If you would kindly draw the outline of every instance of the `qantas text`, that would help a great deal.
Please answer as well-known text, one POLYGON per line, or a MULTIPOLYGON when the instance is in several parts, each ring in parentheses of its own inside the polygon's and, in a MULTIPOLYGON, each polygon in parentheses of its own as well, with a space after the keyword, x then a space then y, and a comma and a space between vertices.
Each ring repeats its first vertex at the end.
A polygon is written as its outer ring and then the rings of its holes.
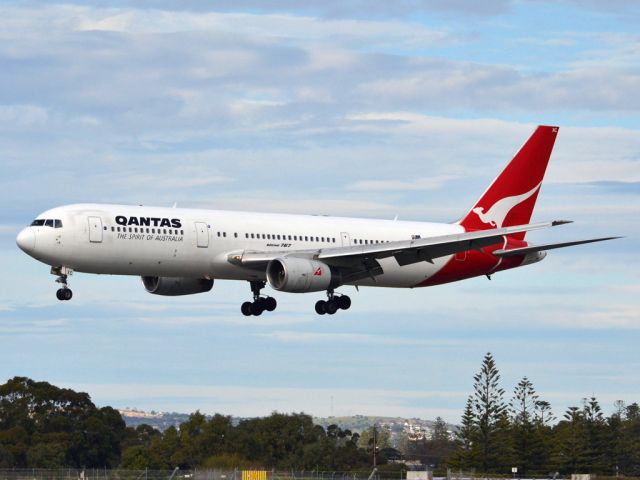
POLYGON ((116 216, 115 220, 117 224, 124 226, 130 225, 143 226, 163 227, 176 228, 181 228, 182 226, 180 219, 174 219, 151 217, 134 217, 116 216))

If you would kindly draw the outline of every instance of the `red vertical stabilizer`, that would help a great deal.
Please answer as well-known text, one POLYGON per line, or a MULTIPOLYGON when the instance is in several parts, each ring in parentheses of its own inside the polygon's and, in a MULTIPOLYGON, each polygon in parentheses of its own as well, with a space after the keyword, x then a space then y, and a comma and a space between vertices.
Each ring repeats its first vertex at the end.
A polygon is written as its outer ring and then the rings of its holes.
MULTIPOLYGON (((488 229, 525 224, 529 223, 558 131, 558 127, 552 126, 539 126, 506 167, 498 176, 470 210, 458 223, 464 227, 467 231, 488 229)), ((513 235, 517 239, 524 240, 525 232, 513 235)))

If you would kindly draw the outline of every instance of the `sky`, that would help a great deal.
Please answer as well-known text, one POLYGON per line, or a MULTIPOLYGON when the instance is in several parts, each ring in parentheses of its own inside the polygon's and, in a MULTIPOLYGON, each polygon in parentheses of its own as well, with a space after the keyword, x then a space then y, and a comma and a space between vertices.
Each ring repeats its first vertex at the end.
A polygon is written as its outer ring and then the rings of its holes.
POLYGON ((5 266, 0 289, 0 382, 18 375, 88 392, 99 406, 250 416, 297 411, 320 416, 360 414, 436 418, 458 422, 485 352, 494 354, 508 401, 520 378, 527 376, 558 418, 569 407, 594 394, 608 413, 616 400, 640 401, 640 254, 637 247, 640 219, 640 5, 635 0, 492 0, 306 1, 98 1, 0 3, 0 261, 5 266), (243 318, 238 307, 251 296, 245 282, 216 281, 212 293, 169 299, 146 293, 139 278, 77 274, 72 277, 73 301, 58 302, 50 269, 22 253, 14 243, 19 230, 47 208, 77 202, 101 202, 364 217, 451 223, 467 211, 539 123, 561 126, 533 220, 572 219, 573 224, 527 235, 534 244, 620 234, 624 239, 554 251, 540 264, 463 282, 415 290, 341 288, 352 297, 352 309, 332 316, 316 316, 312 306, 324 293, 288 294, 264 290, 279 300, 277 311, 243 318))

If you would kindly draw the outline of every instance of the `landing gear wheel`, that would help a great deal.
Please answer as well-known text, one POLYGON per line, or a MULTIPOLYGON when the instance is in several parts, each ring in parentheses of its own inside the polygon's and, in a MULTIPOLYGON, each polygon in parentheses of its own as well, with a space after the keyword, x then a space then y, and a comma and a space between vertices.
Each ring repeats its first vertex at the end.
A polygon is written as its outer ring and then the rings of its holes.
POLYGON ((253 296, 253 302, 244 302, 241 307, 241 312, 246 316, 254 315, 257 316, 261 315, 265 311, 273 311, 277 308, 277 303, 275 299, 271 297, 264 297, 260 296, 260 292, 265 286, 267 282, 261 281, 250 281, 250 286, 253 296))
POLYGON ((315 309, 316 313, 320 315, 323 315, 328 312, 326 312, 326 304, 328 303, 322 300, 318 300, 315 305, 315 309))
POLYGON ((73 274, 73 270, 67 267, 61 266, 57 267, 52 267, 50 272, 58 278, 54 281, 62 286, 56 292, 56 298, 61 301, 67 301, 71 299, 73 295, 72 291, 68 286, 68 277, 73 274))
POLYGON ((347 310, 349 309, 351 305, 351 298, 345 295, 343 295, 338 297, 337 298, 338 307, 343 310, 347 310))
POLYGON ((71 299, 73 294, 72 293, 71 289, 67 288, 61 288, 56 291, 56 296, 58 300, 63 301, 67 301, 71 299))
POLYGON ((271 297, 268 297, 264 299, 264 307, 267 311, 271 311, 270 312, 275 310, 277 306, 277 302, 275 298, 271 297))
POLYGON ((339 307, 338 308, 338 304, 337 299, 333 298, 326 302, 325 309, 327 314, 332 315, 336 313, 339 307))
POLYGON ((258 301, 251 304, 251 314, 255 316, 259 316, 263 313, 264 309, 262 304, 263 303, 258 301))
POLYGON ((244 302, 241 306, 241 310, 242 314, 246 316, 251 316, 252 314, 252 310, 251 312, 252 307, 252 303, 247 301, 248 302, 244 302))

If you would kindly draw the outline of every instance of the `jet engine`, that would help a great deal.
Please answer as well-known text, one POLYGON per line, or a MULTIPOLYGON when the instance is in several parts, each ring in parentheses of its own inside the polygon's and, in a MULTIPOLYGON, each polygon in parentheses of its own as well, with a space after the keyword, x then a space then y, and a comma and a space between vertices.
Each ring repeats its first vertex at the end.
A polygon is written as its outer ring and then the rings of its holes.
POLYGON ((207 292, 211 290, 214 282, 213 279, 177 277, 163 277, 143 276, 142 279, 145 289, 152 294, 167 296, 174 296, 194 294, 207 292))
POLYGON ((299 293, 321 291, 337 287, 341 284, 341 277, 340 273, 324 263, 308 259, 292 257, 285 257, 271 260, 267 266, 266 275, 270 286, 276 290, 294 293, 299 293))

